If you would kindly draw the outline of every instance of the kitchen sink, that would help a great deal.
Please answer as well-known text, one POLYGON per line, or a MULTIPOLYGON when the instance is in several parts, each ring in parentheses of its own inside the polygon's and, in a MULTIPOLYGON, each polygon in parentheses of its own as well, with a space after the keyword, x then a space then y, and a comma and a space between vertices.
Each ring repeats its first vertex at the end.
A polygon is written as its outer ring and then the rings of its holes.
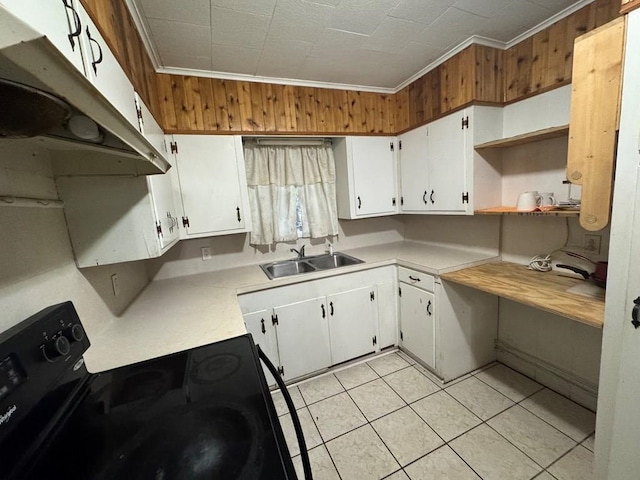
POLYGON ((354 257, 338 252, 331 254, 327 254, 280 261, 260 265, 261 269, 265 272, 269 279, 275 279, 288 276, 317 271, 322 271, 363 263, 363 261, 354 257))

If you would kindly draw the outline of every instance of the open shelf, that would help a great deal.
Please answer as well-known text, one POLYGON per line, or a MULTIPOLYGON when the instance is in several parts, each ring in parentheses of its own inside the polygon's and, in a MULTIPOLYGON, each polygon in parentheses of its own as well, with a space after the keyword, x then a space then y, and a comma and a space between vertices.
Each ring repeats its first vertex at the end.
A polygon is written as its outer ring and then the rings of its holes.
POLYGON ((530 216, 546 216, 569 217, 578 217, 580 214, 580 210, 563 210, 539 211, 527 212, 517 211, 515 207, 499 206, 501 207, 495 207, 484 209, 474 211, 475 215, 507 215, 530 216))
POLYGON ((506 138, 488 142, 474 146, 476 150, 480 150, 494 148, 505 148, 553 138, 568 135, 569 129, 569 125, 563 125, 565 126, 552 127, 537 131, 506 138))

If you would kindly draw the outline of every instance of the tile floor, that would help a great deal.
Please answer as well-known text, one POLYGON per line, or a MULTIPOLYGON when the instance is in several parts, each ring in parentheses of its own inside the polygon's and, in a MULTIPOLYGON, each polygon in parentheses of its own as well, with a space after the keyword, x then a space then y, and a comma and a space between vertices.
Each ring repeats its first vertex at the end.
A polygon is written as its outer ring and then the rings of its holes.
MULTIPOLYGON (((304 430, 315 480, 365 480, 374 479, 407 480, 445 479, 522 480, 534 478, 538 480, 583 480, 591 478, 595 414, 501 364, 494 365, 443 386, 431 374, 401 352, 393 352, 357 365, 303 382, 289 388, 304 430)), ((281 393, 276 391, 273 396, 299 478, 304 479, 298 446, 289 414, 281 393)))

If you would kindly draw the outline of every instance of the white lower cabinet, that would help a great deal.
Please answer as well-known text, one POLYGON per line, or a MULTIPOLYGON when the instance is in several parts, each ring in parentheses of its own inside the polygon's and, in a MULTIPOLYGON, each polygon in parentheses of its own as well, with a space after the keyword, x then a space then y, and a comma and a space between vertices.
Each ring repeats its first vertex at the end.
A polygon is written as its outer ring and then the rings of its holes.
POLYGON ((452 380, 494 361, 496 357, 494 342, 497 337, 498 297, 459 285, 441 282, 438 277, 402 267, 398 267, 400 310, 400 343, 401 347, 430 369, 445 382, 452 380))
POLYGON ((401 342, 403 347, 421 360, 425 364, 435 370, 436 366, 435 359, 435 298, 434 294, 408 284, 400 284, 400 293, 401 342))
POLYGON ((298 377, 308 373, 320 370, 331 365, 331 352, 330 348, 326 301, 326 297, 318 297, 286 305, 278 306, 273 309, 276 321, 276 329, 282 377, 286 380, 298 377))
POLYGON ((394 267, 384 267, 367 271, 358 272, 241 295, 239 299, 247 330, 279 369, 284 380, 289 381, 378 350, 381 346, 394 345, 395 337, 387 332, 394 332, 396 304, 393 293, 395 277, 394 267), (383 319, 378 317, 379 310, 390 314, 383 319), (381 298, 378 291, 385 292, 381 298), (383 303, 386 308, 378 308, 383 303))

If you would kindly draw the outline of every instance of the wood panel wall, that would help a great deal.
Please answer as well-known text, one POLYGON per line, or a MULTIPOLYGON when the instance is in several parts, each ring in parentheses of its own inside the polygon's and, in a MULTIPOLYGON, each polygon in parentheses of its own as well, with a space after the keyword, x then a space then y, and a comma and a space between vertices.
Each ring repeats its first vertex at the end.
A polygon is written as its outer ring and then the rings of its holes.
POLYGON ((82 0, 93 20, 97 23, 124 69, 156 118, 168 133, 227 133, 302 134, 396 134, 416 127, 471 103, 500 104, 513 102, 570 83, 574 38, 619 16, 620 0, 598 0, 505 51, 478 45, 470 46, 409 85, 395 95, 215 79, 199 77, 156 74, 129 12, 123 0, 82 0))
POLYGON ((395 96, 375 93, 251 82, 215 79, 200 77, 157 74, 157 80, 160 96, 160 109, 164 127, 168 133, 187 133, 191 132, 206 133, 248 133, 257 132, 277 134, 395 134, 395 96))

